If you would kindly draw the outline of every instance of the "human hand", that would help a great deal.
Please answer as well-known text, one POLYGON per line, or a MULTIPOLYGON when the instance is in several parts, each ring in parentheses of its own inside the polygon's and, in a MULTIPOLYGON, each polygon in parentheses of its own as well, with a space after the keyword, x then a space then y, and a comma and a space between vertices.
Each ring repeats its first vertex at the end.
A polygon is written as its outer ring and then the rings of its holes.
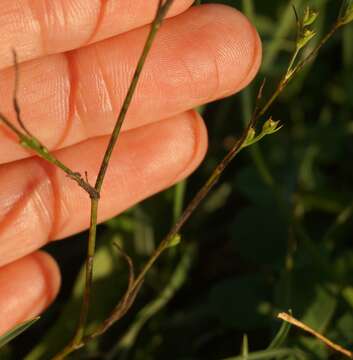
MULTIPOLYGON (((2 0, 0 7, 0 111, 11 119, 15 118, 12 106, 12 91, 14 79, 12 64, 11 47, 16 49, 20 63, 19 103, 26 126, 63 162, 76 172, 88 173, 89 181, 93 183, 117 115, 125 95, 157 6, 158 0, 91 1, 83 0, 22 1, 2 0)), ((100 221, 110 218, 145 198, 170 186, 190 174, 201 162, 207 148, 207 134, 201 118, 191 109, 202 104, 237 92, 249 83, 258 69, 261 56, 261 45, 256 31, 240 13, 222 5, 207 5, 190 8, 193 0, 176 0, 158 35, 146 64, 110 165, 101 194, 100 221)), ((1 125, 0 136, 0 335, 18 323, 33 317, 45 309, 57 294, 60 283, 60 275, 55 261, 38 249, 50 241, 63 238, 88 228, 90 201, 86 193, 58 169, 37 158, 20 146, 16 137, 1 125)))

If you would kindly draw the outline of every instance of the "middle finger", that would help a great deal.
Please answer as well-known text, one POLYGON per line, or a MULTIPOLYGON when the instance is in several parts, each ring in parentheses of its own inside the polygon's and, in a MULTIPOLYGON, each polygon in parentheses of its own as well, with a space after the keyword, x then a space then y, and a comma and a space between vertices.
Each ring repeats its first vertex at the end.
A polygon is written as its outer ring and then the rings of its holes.
MULTIPOLYGON (((89 226, 90 200, 85 192, 59 169, 48 164, 40 159, 30 158, 0 166, 0 267, 32 252, 45 244, 50 240, 63 238, 83 230, 89 226)), ((204 125, 200 117, 194 112, 188 112, 172 118, 124 132, 120 139, 120 146, 113 152, 102 190, 99 208, 99 222, 109 218, 123 211, 145 198, 170 186, 190 174, 198 165, 205 154, 207 143, 207 137, 204 125)), ((56 156, 67 165, 82 174, 86 172, 91 183, 95 182, 100 162, 108 142, 108 135, 91 139, 55 152, 56 156)))

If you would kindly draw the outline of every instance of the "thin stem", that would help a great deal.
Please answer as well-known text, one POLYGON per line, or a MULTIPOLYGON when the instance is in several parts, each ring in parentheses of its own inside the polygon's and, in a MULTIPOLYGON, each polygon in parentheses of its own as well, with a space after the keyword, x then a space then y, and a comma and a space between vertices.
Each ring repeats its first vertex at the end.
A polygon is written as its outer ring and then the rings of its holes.
POLYGON ((147 273, 160 256, 169 246, 170 242, 178 233, 181 228, 191 216, 196 209, 218 181, 225 168, 227 167, 232 160, 242 149, 242 145, 245 141, 249 130, 253 123, 253 119, 249 124, 247 128, 243 133, 242 137, 237 141, 233 147, 218 165, 203 187, 196 194, 184 211, 178 220, 166 236, 161 242, 158 247, 144 266, 138 275, 134 280, 121 301, 118 304, 107 319, 91 334, 86 337, 78 346, 82 346, 87 342, 102 334, 128 311, 132 304, 147 273))
POLYGON ((160 26, 166 14, 174 0, 168 0, 163 3, 161 1, 156 16, 153 22, 140 58, 137 65, 133 78, 131 82, 126 96, 119 114, 102 162, 96 182, 95 189, 100 192, 112 153, 120 132, 135 91, 144 65, 160 26))
POLYGON ((95 188, 90 185, 89 182, 84 180, 80 173, 74 171, 69 168, 48 151, 50 150, 40 142, 36 137, 32 135, 23 122, 17 94, 18 94, 19 80, 19 71, 16 51, 12 49, 13 54, 15 77, 13 96, 13 105, 16 115, 16 119, 22 131, 9 121, 6 116, 0 113, 0 119, 10 130, 16 134, 19 139, 20 145, 33 151, 40 157, 50 163, 58 167, 63 171, 82 188, 87 192, 92 199, 98 199, 99 195, 95 188))
MULTIPOLYGON (((249 131, 260 117, 267 111, 280 94, 302 67, 306 65, 319 51, 322 47, 340 27, 339 22, 336 22, 330 31, 320 42, 305 59, 302 60, 292 72, 292 75, 285 74, 281 79, 274 93, 264 105, 260 109, 256 108, 251 120, 239 140, 237 140, 233 146, 219 164, 218 164, 209 178, 191 201, 175 224, 157 248, 140 272, 131 288, 132 294, 140 286, 147 273, 160 256, 168 247, 170 242, 179 232, 182 227, 216 184, 223 173, 238 153, 242 150, 242 146, 246 140, 249 131)), ((261 94, 261 89, 258 97, 258 101, 260 100, 261 94)))
POLYGON ((277 316, 278 318, 291 324, 299 328, 312 335, 324 343, 329 347, 335 351, 347 357, 348 358, 353 359, 353 352, 350 351, 335 343, 324 336, 307 325, 290 315, 286 313, 279 313, 277 316))
MULTIPOLYGON (((159 245, 155 251, 151 256, 129 288, 123 299, 113 311, 106 321, 93 333, 84 339, 84 342, 89 341, 105 332, 114 322, 122 317, 128 310, 132 303, 147 273, 164 251, 168 248, 170 243, 179 232, 182 227, 213 188, 216 184, 221 176, 237 154, 241 151, 250 131, 256 123, 259 118, 266 112, 284 89, 298 72, 298 66, 301 68, 311 60, 318 52, 321 48, 339 28, 336 23, 332 29, 314 49, 297 67, 293 69, 290 76, 286 73, 281 79, 276 89, 273 94, 263 106, 259 109, 259 103, 261 96, 263 86, 260 88, 254 113, 240 139, 235 142, 233 146, 222 160, 216 167, 209 178, 197 193, 186 208, 175 224, 159 245), (133 299, 129 301, 129 297, 133 299)), ((296 57, 296 51, 292 57, 296 57)))
POLYGON ((188 245, 182 255, 181 259, 177 265, 168 283, 156 298, 142 308, 136 316, 134 321, 117 344, 108 354, 105 358, 105 360, 120 359, 126 359, 128 354, 132 347, 140 331, 146 322, 166 305, 171 300, 174 295, 181 287, 187 279, 195 256, 194 246, 188 245))
POLYGON ((68 355, 74 351, 82 346, 82 339, 84 334, 85 324, 86 324, 89 310, 90 298, 91 291, 92 287, 92 282, 96 237, 98 206, 99 199, 92 199, 91 204, 91 210, 90 225, 88 245, 85 269, 85 273, 86 277, 85 282, 86 286, 85 286, 80 314, 79 322, 74 336, 71 342, 61 351, 57 355, 53 357, 53 360, 57 360, 64 359, 68 355))
POLYGON ((286 74, 289 74, 294 65, 295 62, 300 52, 300 48, 297 46, 295 51, 294 52, 292 56, 288 67, 287 70, 286 74))
POLYGON ((336 21, 331 29, 317 45, 309 54, 292 69, 289 74, 287 73, 283 75, 276 89, 270 98, 267 102, 256 115, 257 119, 261 118, 269 109, 280 94, 293 78, 296 75, 301 71, 303 67, 315 57, 321 49, 327 42, 336 32, 342 25, 339 21, 336 21))
POLYGON ((84 179, 80 173, 76 172, 73 171, 60 161, 47 150, 46 151, 44 147, 42 152, 38 153, 39 156, 48 162, 58 167, 66 173, 72 180, 76 181, 76 183, 88 193, 91 199, 95 200, 99 199, 100 196, 96 189, 94 188, 85 180, 84 179))
MULTIPOLYGON (((153 22, 137 65, 127 93, 120 111, 101 164, 94 188, 98 195, 100 194, 106 173, 112 154, 114 148, 116 144, 123 124, 130 106, 146 60, 159 29, 166 15, 174 0, 167 0, 164 2, 160 0, 155 18, 153 22)), ((86 263, 86 276, 85 285, 79 321, 73 340, 59 353, 53 359, 57 360, 62 359, 70 353, 83 346, 87 340, 84 336, 84 331, 88 316, 93 276, 94 260, 96 241, 96 232, 98 215, 99 195, 98 198, 91 198, 91 212, 90 227, 86 263)), ((129 308, 128 304, 134 299, 134 295, 130 298, 124 296, 122 303, 122 311, 121 316, 125 315, 124 308, 129 308)), ((106 327, 109 327, 112 320, 101 326, 101 330, 95 334, 96 336, 104 331, 106 327)), ((138 290, 137 285, 132 292, 138 290)), ((128 289, 130 295, 131 293, 128 289)))
POLYGON ((174 195, 173 214, 173 221, 175 222, 179 217, 182 212, 186 188, 186 180, 183 180, 176 185, 174 191, 174 195))
POLYGON ((97 219, 98 211, 98 200, 92 200, 91 207, 91 212, 90 225, 88 245, 87 251, 86 266, 86 284, 89 285, 85 287, 83 296, 83 300, 80 317, 79 324, 76 334, 74 338, 74 344, 79 343, 84 333, 84 328, 87 320, 90 301, 91 288, 93 276, 93 272, 94 258, 96 242, 97 219))
POLYGON ((207 181, 197 193, 186 208, 178 220, 157 248, 143 268, 137 277, 132 288, 132 292, 142 282, 146 274, 166 248, 168 248, 170 242, 179 232, 181 228, 191 216, 195 210, 216 184, 224 171, 234 158, 238 154, 242 148, 242 144, 245 142, 250 125, 249 125, 243 133, 242 137, 236 142, 232 148, 217 166, 207 181))
MULTIPOLYGON (((264 183, 272 189, 275 185, 275 181, 268 166, 264 157, 261 151, 259 143, 254 143, 249 149, 252 159, 256 168, 264 183)), ((251 92, 251 88, 246 88, 248 89, 243 90, 241 94, 241 98, 243 113, 243 121, 245 125, 248 120, 251 116, 251 112, 252 106, 250 98, 251 92)))
MULTIPOLYGON (((126 314, 134 301, 137 294, 147 273, 160 256, 169 246, 171 241, 179 232, 182 227, 216 184, 223 173, 235 157, 243 148, 244 143, 247 141, 248 135, 255 125, 257 120, 265 113, 288 84, 293 78, 318 52, 321 48, 338 29, 342 24, 337 21, 331 30, 305 59, 300 62, 290 73, 290 76, 287 72, 282 78, 273 94, 262 108, 258 108, 258 101, 253 115, 242 135, 234 144, 230 151, 226 154, 222 161, 218 164, 209 178, 191 201, 170 231, 157 248, 140 272, 136 278, 129 282, 128 289, 122 299, 115 308, 109 317, 100 325, 96 331, 83 338, 85 323, 87 318, 89 301, 89 296, 92 280, 93 262, 89 261, 93 259, 95 244, 98 207, 98 200, 92 199, 91 227, 86 268, 87 269, 86 282, 86 286, 78 330, 74 339, 73 343, 63 350, 63 352, 53 359, 63 359, 62 354, 66 355, 83 346, 89 341, 105 332, 109 327, 126 314)), ((153 23, 140 59, 137 65, 135 73, 113 131, 109 144, 105 153, 95 186, 96 192, 100 193, 107 168, 115 145, 132 99, 135 90, 145 61, 154 39, 167 11, 173 2, 173 0, 168 0, 164 1, 160 0, 156 17, 153 23)), ((258 100, 261 96, 261 88, 258 100)))
POLYGON ((333 25, 331 29, 322 39, 314 49, 296 66, 292 73, 291 78, 295 75, 302 70, 302 68, 316 56, 321 49, 331 38, 337 31, 340 28, 344 25, 340 21, 336 21, 333 25))
POLYGON ((0 114, 0 118, 3 123, 9 128, 19 137, 20 141, 22 141, 24 137, 22 133, 13 125, 1 112, 0 114))
MULTIPOLYGON (((259 174, 265 184, 271 188, 274 188, 275 182, 270 170, 267 165, 265 157, 261 151, 259 143, 255 143, 249 149, 250 155, 259 174)), ((251 118, 251 113, 253 108, 252 101, 252 85, 250 85, 241 92, 242 115, 242 119, 245 126, 246 126, 248 119, 251 118)), ((243 11, 248 18, 253 22, 255 22, 256 15, 255 8, 254 4, 252 0, 242 0, 242 7, 243 11)))
POLYGON ((35 138, 31 138, 27 135, 23 133, 8 120, 4 115, 0 113, 0 120, 9 128, 19 137, 20 143, 23 147, 28 148, 34 151, 39 157, 56 166, 66 173, 68 177, 75 181, 78 185, 86 191, 93 200, 99 198, 98 192, 84 179, 80 173, 72 170, 50 153, 48 149, 35 138))
MULTIPOLYGON (((292 2, 288 2, 288 4, 281 14, 281 19, 279 23, 276 27, 275 33, 271 42, 266 49, 264 56, 264 60, 262 65, 263 71, 267 72, 271 67, 281 49, 283 40, 288 34, 292 28, 293 10, 292 2)), ((296 1, 296 6, 301 6, 303 0, 296 1)))
POLYGON ((254 23, 256 19, 255 18, 255 6, 253 0, 242 0, 242 10, 247 17, 248 17, 250 21, 254 23))

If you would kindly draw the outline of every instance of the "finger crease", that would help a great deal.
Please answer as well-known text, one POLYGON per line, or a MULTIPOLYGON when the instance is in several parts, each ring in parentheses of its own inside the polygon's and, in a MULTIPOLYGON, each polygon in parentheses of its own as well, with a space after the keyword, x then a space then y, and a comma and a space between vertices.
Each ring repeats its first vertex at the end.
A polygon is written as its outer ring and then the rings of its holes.
POLYGON ((100 0, 100 5, 96 21, 95 25, 89 37, 85 43, 84 45, 86 45, 94 41, 94 39, 98 33, 100 27, 103 21, 106 11, 108 0, 100 0))
POLYGON ((52 148, 58 148, 62 147, 62 146, 69 135, 70 131, 72 127, 76 111, 76 103, 78 87, 78 73, 76 63, 74 59, 74 55, 72 51, 64 53, 67 63, 68 78, 69 84, 68 107, 68 112, 65 125, 61 135, 57 142, 52 148))
MULTIPOLYGON (((64 199, 61 195, 61 188, 57 176, 58 169, 52 165, 41 159, 37 159, 38 164, 44 172, 45 176, 40 185, 35 188, 35 196, 37 197, 36 204, 38 207, 38 211, 45 215, 48 230, 47 235, 47 241, 48 241, 54 238, 56 233, 58 233, 61 227, 69 220, 68 212, 64 210, 68 207, 64 204, 64 199), (49 189, 43 193, 40 188, 43 187, 43 183, 47 183, 49 189), (43 195, 47 194, 50 193, 51 204, 48 203, 48 197, 43 198, 43 195)), ((40 213, 39 217, 44 217, 40 213)))
POLYGON ((32 3, 32 1, 28 1, 28 7, 32 15, 32 17, 35 21, 38 27, 39 31, 39 35, 41 46, 41 54, 47 54, 48 50, 47 44, 47 40, 45 34, 48 33, 48 30, 45 31, 43 24, 43 20, 40 14, 43 13, 43 14, 47 14, 47 3, 45 0, 43 3, 43 8, 40 12, 38 9, 38 5, 32 3))
POLYGON ((113 115, 114 113, 113 100, 111 94, 110 90, 109 92, 108 80, 105 75, 103 70, 104 68, 100 58, 99 52, 95 46, 95 52, 98 66, 99 74, 101 79, 102 89, 103 96, 105 97, 106 101, 104 101, 104 109, 109 109, 109 110, 113 115))

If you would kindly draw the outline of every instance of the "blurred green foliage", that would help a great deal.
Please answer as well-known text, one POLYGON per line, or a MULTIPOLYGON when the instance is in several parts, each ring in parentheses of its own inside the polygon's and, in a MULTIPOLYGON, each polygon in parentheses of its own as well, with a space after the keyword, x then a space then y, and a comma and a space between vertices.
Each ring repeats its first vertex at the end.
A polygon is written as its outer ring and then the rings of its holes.
MULTIPOLYGON (((280 132, 243 151, 225 175, 221 183, 182 231, 182 242, 169 250, 151 271, 130 314, 103 337, 71 357, 75 359, 194 360, 199 359, 337 359, 341 358, 316 340, 297 330, 282 329, 273 347, 269 346, 282 324, 274 318, 278 312, 291 310, 295 316, 346 348, 353 345, 353 252, 352 245, 353 221, 353 26, 347 26, 325 47, 317 60, 301 73, 270 111, 275 120, 280 120, 285 126, 280 132), (243 333, 247 334, 249 345, 242 345, 243 333), (243 347, 243 356, 238 357, 243 347)), ((270 91, 287 66, 295 35, 295 19, 288 1, 230 0, 222 2, 244 10, 256 25, 264 42, 263 66, 257 81, 239 95, 209 105, 203 110, 210 134, 210 148, 204 164, 187 182, 139 205, 99 227, 99 244, 91 326, 104 317, 123 292, 127 279, 126 265, 111 245, 112 241, 119 241, 138 266, 144 262, 178 215, 183 204, 192 196, 227 150, 231 140, 238 136, 249 117, 260 81, 266 76, 265 97, 270 91)), ((63 272, 63 289, 57 301, 31 329, 17 339, 3 351, 1 359, 45 359, 48 354, 64 344, 77 319, 79 295, 83 276, 78 274, 84 257, 86 233, 66 241, 48 246, 48 250, 58 259, 63 272)), ((323 35, 338 12, 340 2, 336 0, 312 0, 307 2, 321 11, 317 25, 318 38, 323 35)), ((294 3, 300 9, 305 2, 298 0, 294 3)))

